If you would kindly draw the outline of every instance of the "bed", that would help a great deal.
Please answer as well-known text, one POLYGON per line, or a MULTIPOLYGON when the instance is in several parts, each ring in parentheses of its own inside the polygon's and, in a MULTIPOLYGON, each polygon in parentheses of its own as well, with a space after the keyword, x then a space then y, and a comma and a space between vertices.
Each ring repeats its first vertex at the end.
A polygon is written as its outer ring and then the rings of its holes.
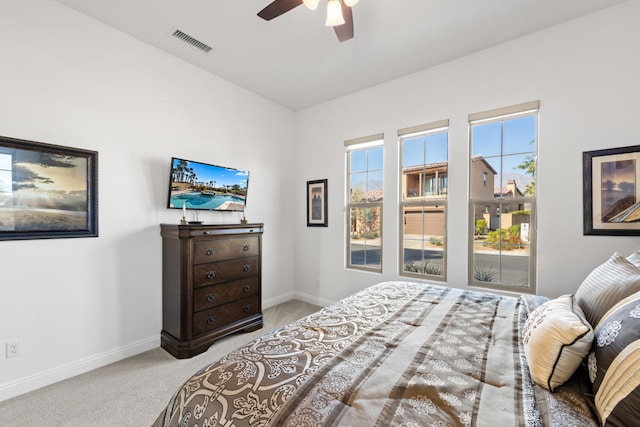
POLYGON ((532 381, 524 350, 523 333, 529 314, 548 299, 534 296, 512 297, 413 282, 393 281, 378 284, 252 341, 199 370, 176 392, 153 426, 393 426, 597 426, 591 395, 591 385, 581 367, 567 381, 550 391, 532 381))

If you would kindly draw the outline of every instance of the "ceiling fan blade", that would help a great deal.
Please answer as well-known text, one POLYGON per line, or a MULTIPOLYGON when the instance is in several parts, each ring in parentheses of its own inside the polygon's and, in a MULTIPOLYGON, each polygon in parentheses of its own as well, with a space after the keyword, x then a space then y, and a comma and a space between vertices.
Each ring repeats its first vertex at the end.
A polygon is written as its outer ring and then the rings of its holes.
POLYGON ((350 39, 354 38, 354 28, 352 11, 351 7, 345 5, 344 2, 341 2, 342 10, 343 17, 346 23, 335 27, 334 25, 334 30, 340 42, 343 42, 350 39))
POLYGON ((257 14, 260 17, 268 21, 273 19, 285 13, 302 4, 303 4, 303 0, 275 0, 268 5, 257 14))

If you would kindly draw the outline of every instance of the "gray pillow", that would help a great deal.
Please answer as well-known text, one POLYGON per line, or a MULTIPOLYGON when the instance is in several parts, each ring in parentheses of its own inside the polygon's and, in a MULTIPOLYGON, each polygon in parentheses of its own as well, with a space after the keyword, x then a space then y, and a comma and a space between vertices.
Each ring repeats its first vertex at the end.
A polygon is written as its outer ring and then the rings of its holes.
POLYGON ((594 269, 582 283, 575 294, 576 301, 584 313, 587 320, 595 328, 602 317, 608 310, 621 300, 634 293, 640 291, 640 269, 618 253, 614 253, 609 260, 594 269))
POLYGON ((640 293, 636 293, 619 302, 605 315, 596 329, 593 347, 588 359, 589 376, 593 384, 593 390, 595 406, 602 425, 612 425, 627 426, 638 425, 640 418, 640 293))

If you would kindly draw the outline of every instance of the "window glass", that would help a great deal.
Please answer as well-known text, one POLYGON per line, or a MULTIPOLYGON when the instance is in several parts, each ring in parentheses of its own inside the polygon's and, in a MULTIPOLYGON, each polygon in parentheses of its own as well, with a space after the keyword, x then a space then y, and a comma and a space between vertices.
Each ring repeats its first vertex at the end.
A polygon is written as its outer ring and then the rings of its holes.
POLYGON ((521 116, 500 118, 476 124, 471 124, 470 201, 473 236, 471 247, 470 280, 471 285, 500 288, 518 288, 525 291, 533 289, 535 233, 533 225, 535 221, 535 195, 537 136, 537 112, 521 116))
POLYGON ((381 207, 374 207, 372 208, 351 208, 349 213, 350 221, 350 231, 349 264, 352 266, 358 266, 377 270, 381 268, 381 207))
POLYGON ((348 231, 347 240, 347 267, 377 271, 381 271, 382 265, 382 212, 383 190, 383 153, 382 140, 378 144, 354 145, 347 147, 348 169, 348 197, 347 216, 348 231))
POLYGON ((401 159, 400 170, 402 189, 400 208, 402 237, 401 236, 400 275, 416 277, 428 277, 438 280, 445 280, 446 226, 446 200, 448 192, 448 130, 443 128, 400 138, 401 159))
POLYGON ((366 151, 352 151, 350 154, 350 161, 351 173, 361 172, 366 171, 367 162, 366 151))

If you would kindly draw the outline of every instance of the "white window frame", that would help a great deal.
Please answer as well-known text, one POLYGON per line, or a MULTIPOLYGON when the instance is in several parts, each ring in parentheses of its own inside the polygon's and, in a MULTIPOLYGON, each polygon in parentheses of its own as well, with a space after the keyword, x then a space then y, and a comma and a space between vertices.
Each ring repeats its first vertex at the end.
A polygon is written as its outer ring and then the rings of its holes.
MULTIPOLYGON (((383 157, 382 174, 384 179, 384 134, 380 133, 365 137, 348 140, 344 142, 346 154, 346 158, 345 213, 346 269, 360 270, 378 273, 382 273, 383 259, 383 208, 384 192, 382 200, 376 201, 352 202, 350 193, 351 179, 350 175, 351 171, 350 158, 350 153, 360 150, 365 150, 373 148, 383 148, 383 157), (375 267, 351 263, 351 246, 352 242, 351 227, 351 208, 379 208, 380 214, 380 226, 379 235, 380 244, 379 267, 375 267)), ((370 171, 367 166, 367 173, 370 171)), ((367 242, 365 238, 365 248, 367 242)))
MULTIPOLYGON (((539 144, 539 100, 496 109, 469 115, 469 180, 468 184, 469 220, 468 282, 470 286, 479 287, 510 292, 527 293, 536 294, 536 257, 537 237, 536 233, 537 199, 537 192, 531 197, 496 198, 472 197, 471 190, 473 152, 472 130, 474 126, 484 124, 507 121, 511 119, 534 115, 536 119, 535 152, 536 172, 534 179, 537 183, 539 178, 538 173, 537 156, 539 144), (475 224, 475 205, 481 205, 484 209, 496 204, 499 212, 505 212, 501 205, 521 203, 530 205, 530 211, 528 281, 528 287, 482 281, 475 279, 474 259, 475 255, 474 246, 475 224)), ((504 256, 500 248, 499 255, 500 266, 504 256)), ((504 156, 501 148, 500 158, 504 156)))
MULTIPOLYGON (((400 276, 439 281, 446 281, 447 273, 447 204, 449 189, 449 180, 450 172, 448 166, 448 145, 449 119, 439 121, 398 130, 399 158, 398 162, 399 178, 399 237, 398 270, 400 276), (422 194, 410 200, 405 199, 405 183, 403 165, 403 143, 406 139, 424 136, 425 140, 430 135, 440 134, 447 133, 447 157, 446 192, 438 194, 438 198, 426 195, 422 183, 419 187, 422 194), (431 208, 443 208, 444 222, 442 265, 442 274, 431 274, 428 270, 424 272, 417 272, 405 271, 405 208, 411 207, 420 209, 431 208)), ((438 188, 442 179, 438 177, 436 184, 438 188)), ((422 236, 423 248, 425 235, 422 229, 422 236)), ((421 173, 420 181, 424 180, 421 173)))

